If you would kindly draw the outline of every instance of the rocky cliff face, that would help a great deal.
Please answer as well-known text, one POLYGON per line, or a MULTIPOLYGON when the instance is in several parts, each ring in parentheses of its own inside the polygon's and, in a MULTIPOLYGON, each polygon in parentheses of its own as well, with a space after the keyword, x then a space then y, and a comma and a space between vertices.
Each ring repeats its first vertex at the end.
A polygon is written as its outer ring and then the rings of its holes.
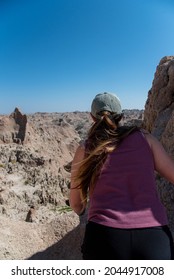
MULTIPOLYGON (((174 159, 174 56, 167 56, 162 58, 156 70, 152 86, 148 94, 148 98, 145 105, 144 120, 144 127, 152 133, 156 137, 157 137, 171 157, 174 159)), ((157 175, 157 181, 160 195, 161 199, 167 210, 168 215, 171 229, 174 237, 174 215, 173 217, 174 209, 174 187, 164 179, 157 175)))
POLYGON ((27 123, 27 117, 25 114, 23 115, 18 108, 15 108, 14 112, 8 117, 9 116, 4 116, 1 118, 0 119, 0 143, 27 143, 28 137, 27 137, 30 133, 30 129, 27 123))
POLYGON ((4 216, 15 218, 17 220, 25 220, 26 212, 32 207, 37 210, 35 219, 39 222, 49 219, 51 214, 46 211, 49 207, 54 210, 57 207, 64 206, 68 193, 70 174, 68 167, 72 160, 75 151, 85 128, 83 121, 87 123, 87 113, 81 122, 80 116, 76 118, 76 114, 45 114, 40 113, 29 116, 22 115, 17 109, 9 116, 2 117, 5 124, 1 126, 1 135, 9 135, 13 136, 14 126, 16 130, 15 138, 22 141, 14 141, 14 137, 3 138, 3 143, 0 147, 0 171, 1 176, 0 209, 4 216))

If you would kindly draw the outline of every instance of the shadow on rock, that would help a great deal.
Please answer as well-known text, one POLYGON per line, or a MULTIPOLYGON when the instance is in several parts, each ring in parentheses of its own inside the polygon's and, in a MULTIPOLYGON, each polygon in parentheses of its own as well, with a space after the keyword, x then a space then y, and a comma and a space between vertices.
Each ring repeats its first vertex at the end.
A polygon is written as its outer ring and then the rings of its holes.
POLYGON ((60 240, 56 243, 46 249, 46 250, 38 252, 28 258, 28 260, 78 260, 82 259, 81 250, 81 246, 83 239, 85 227, 80 225, 79 224, 76 228, 69 232, 60 240))

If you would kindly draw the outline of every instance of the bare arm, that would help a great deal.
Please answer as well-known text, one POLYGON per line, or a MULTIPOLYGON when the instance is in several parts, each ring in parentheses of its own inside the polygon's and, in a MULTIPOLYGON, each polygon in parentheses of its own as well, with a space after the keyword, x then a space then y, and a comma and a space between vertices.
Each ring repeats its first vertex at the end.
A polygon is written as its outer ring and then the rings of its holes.
POLYGON ((155 170, 173 184, 174 184, 174 162, 165 150, 160 142, 154 137, 150 134, 145 134, 145 136, 150 146, 153 153, 155 166, 155 170))
POLYGON ((69 199, 71 208, 79 215, 83 212, 86 206, 86 203, 82 201, 79 188, 76 188, 76 184, 74 179, 77 173, 79 166, 81 162, 84 158, 85 152, 85 150, 83 146, 79 146, 76 151, 72 164, 71 171, 71 182, 70 193, 70 197, 69 199))

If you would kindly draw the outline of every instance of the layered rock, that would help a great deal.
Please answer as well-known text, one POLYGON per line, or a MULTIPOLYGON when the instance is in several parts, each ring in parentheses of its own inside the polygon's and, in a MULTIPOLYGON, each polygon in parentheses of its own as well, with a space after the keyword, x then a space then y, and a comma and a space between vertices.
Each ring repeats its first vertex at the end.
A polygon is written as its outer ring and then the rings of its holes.
POLYGON ((27 135, 28 137, 30 133, 29 130, 30 130, 28 126, 27 120, 27 116, 24 114, 22 114, 18 108, 15 108, 14 112, 9 116, 5 116, 0 119, 0 143, 16 143, 20 144, 27 143, 27 135))
MULTIPOLYGON (((144 120, 144 127, 152 133, 162 144, 171 157, 174 159, 174 56, 167 56, 162 58, 158 66, 157 66, 153 82, 152 87, 149 91, 147 100, 145 105, 144 120)), ((174 237, 174 186, 158 175, 157 180, 160 196, 164 205, 165 205, 169 219, 170 227, 174 237)))

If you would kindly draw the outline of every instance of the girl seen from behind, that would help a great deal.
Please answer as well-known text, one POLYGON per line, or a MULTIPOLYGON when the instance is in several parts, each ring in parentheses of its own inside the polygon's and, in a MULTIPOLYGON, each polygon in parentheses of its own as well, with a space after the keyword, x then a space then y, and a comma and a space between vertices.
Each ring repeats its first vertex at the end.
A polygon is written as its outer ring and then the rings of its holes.
POLYGON ((75 212, 79 215, 83 213, 89 199, 88 217, 82 249, 82 253, 83 259, 118 259, 122 260, 135 259, 173 259, 174 252, 172 236, 168 226, 166 212, 158 196, 155 179, 154 171, 158 172, 168 180, 174 184, 174 163, 168 155, 158 140, 148 133, 136 127, 126 127, 119 124, 123 116, 120 101, 116 95, 104 92, 95 96, 91 105, 91 116, 94 122, 88 133, 86 141, 78 147, 73 160, 71 174, 70 205, 75 212))

